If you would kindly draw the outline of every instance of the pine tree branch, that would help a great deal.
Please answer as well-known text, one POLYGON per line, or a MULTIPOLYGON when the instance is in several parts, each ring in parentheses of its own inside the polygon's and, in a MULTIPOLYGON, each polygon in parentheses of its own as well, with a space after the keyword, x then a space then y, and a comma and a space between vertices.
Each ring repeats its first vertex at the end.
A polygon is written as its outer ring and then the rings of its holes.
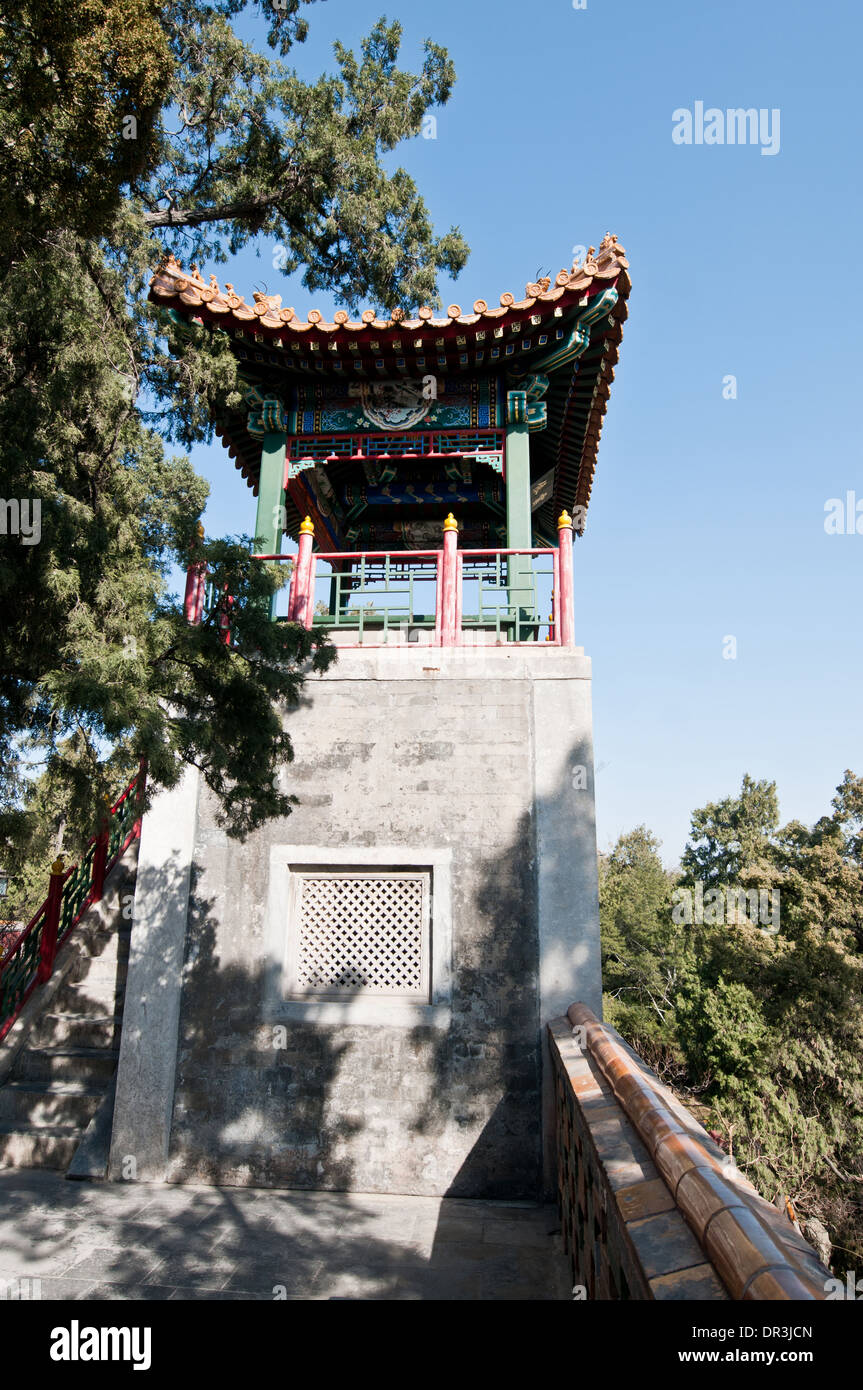
POLYGON ((218 221, 228 221, 261 213, 279 202, 288 194, 295 192, 299 185, 299 180, 295 180, 292 186, 277 193, 259 196, 231 203, 222 204, 215 207, 186 210, 173 208, 141 214, 146 226, 156 227, 195 226, 218 221))

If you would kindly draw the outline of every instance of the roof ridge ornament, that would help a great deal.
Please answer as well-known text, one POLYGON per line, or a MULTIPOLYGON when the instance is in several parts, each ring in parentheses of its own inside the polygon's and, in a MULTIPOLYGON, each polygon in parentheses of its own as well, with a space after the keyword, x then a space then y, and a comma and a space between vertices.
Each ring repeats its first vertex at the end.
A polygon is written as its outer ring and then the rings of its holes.
POLYGON ((358 320, 351 320, 344 309, 337 310, 329 323, 316 308, 309 311, 305 321, 291 309, 282 309, 280 296, 254 291, 254 304, 248 306, 229 281, 221 290, 214 274, 206 286, 196 263, 186 273, 171 251, 164 254, 151 280, 151 296, 157 303, 181 299, 181 314, 204 304, 213 315, 225 316, 244 332, 250 324, 260 325, 276 333, 289 328, 289 336, 306 333, 311 328, 330 335, 340 329, 353 334, 372 328, 383 331, 396 329, 403 324, 413 327, 424 325, 439 329, 477 324, 483 331, 512 309, 528 310, 538 301, 546 305, 566 292, 587 291, 596 279, 615 284, 621 275, 625 280, 624 294, 629 289, 628 260, 615 234, 605 233, 598 251, 591 245, 582 264, 559 272, 553 280, 545 275, 526 285, 526 298, 520 301, 509 290, 499 295, 499 307, 490 308, 487 299, 474 300, 472 314, 464 313, 459 303, 450 304, 439 319, 429 305, 422 305, 411 319, 406 310, 398 306, 382 319, 376 309, 366 308, 358 320))
POLYGON ((256 306, 265 306, 273 308, 280 308, 282 303, 282 295, 268 295, 266 292, 255 290, 253 296, 256 306))

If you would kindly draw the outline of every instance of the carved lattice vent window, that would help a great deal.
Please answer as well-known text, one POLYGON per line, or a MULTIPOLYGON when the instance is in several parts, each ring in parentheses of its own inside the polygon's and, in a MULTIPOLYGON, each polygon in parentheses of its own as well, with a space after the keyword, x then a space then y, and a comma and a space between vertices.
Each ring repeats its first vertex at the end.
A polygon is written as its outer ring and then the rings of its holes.
POLYGON ((334 999, 363 995, 429 1001, 431 876, 429 870, 292 870, 292 896, 287 966, 290 995, 334 999))

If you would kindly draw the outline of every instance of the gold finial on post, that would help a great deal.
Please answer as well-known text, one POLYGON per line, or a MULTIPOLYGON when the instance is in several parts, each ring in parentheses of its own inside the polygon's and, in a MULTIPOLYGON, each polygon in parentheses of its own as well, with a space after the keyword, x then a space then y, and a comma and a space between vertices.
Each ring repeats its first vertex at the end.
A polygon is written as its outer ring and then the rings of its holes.
POLYGON ((61 853, 52 864, 50 872, 52 876, 62 875, 65 871, 64 857, 61 853))
POLYGON ((451 511, 444 522, 443 527, 444 532, 458 531, 458 524, 451 511))
POLYGON ((572 519, 566 509, 564 509, 558 519, 558 529, 561 529, 565 527, 572 527, 573 523, 572 519))
POLYGON ((301 524, 299 529, 301 535, 314 535, 314 525, 310 516, 307 515, 301 524))

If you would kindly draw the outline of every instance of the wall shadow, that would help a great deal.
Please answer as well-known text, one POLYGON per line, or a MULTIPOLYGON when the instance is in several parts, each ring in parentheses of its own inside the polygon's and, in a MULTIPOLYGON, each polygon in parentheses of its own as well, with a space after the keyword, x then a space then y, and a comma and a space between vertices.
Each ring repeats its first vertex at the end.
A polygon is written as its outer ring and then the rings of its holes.
MULTIPOLYGON (((353 1153, 370 1138, 365 1114, 346 1105, 340 1073, 355 1043, 345 1028, 265 1023, 270 966, 224 955, 215 903, 199 864, 193 870, 183 968, 184 981, 167 1187, 127 1183, 63 1185, 45 1174, 0 1174, 0 1184, 16 1220, 0 1268, 0 1279, 38 1269, 50 1286, 46 1296, 109 1297, 476 1299, 565 1297, 552 1236, 557 1224, 553 1208, 542 1206, 541 1111, 543 1041, 538 1010, 537 823, 543 809, 558 807, 571 794, 567 779, 519 818, 510 840, 487 851, 469 883, 454 883, 453 1025, 447 1033, 425 1027, 406 1030, 407 1040, 429 1077, 401 1137, 405 1146, 435 1143, 448 1125, 466 1137, 443 1200, 416 1192, 359 1195, 353 1153), (465 950, 459 944, 458 903, 480 924, 465 950)), ((572 839, 588 830, 573 822, 572 839)), ((565 855, 565 843, 544 852, 565 855)))

